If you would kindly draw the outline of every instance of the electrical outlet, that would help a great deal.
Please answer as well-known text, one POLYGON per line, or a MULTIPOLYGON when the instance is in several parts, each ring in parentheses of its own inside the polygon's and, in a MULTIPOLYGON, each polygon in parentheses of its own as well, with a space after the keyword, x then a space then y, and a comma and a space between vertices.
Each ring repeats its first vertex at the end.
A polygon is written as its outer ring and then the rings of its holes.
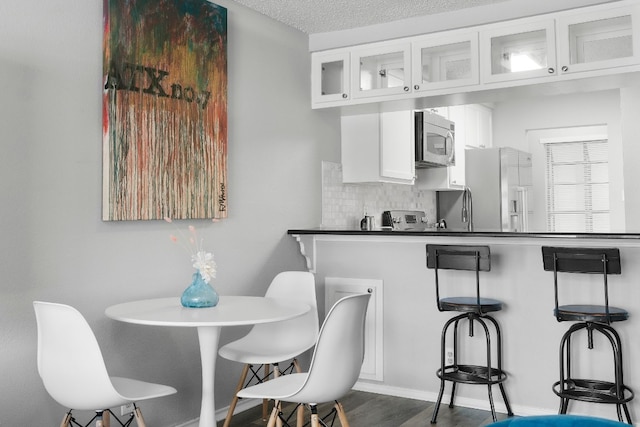
POLYGON ((133 412, 134 411, 134 407, 133 403, 129 403, 125 405, 121 405, 121 415, 123 416, 133 412))
POLYGON ((455 364, 454 363, 454 353, 453 348, 449 347, 448 346, 445 350, 445 365, 448 366, 455 364))

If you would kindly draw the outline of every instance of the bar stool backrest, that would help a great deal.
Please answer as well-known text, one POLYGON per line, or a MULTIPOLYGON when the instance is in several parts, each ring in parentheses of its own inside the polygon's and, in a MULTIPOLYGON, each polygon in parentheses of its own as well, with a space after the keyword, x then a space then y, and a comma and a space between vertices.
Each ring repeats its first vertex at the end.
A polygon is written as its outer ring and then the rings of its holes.
POLYGON ((620 252, 618 248, 586 248, 564 247, 549 247, 543 246, 542 248, 544 271, 550 271, 576 273, 604 273, 606 268, 606 274, 621 274, 620 252))
POLYGON ((452 245, 435 245, 427 244, 427 267, 431 269, 442 269, 463 270, 476 271, 477 268, 480 271, 490 271, 491 267, 490 256, 490 250, 488 246, 452 245), (478 256, 478 265, 476 265, 476 253, 478 256))
POLYGON ((613 274, 620 275, 621 271, 620 253, 618 248, 589 248, 567 247, 551 247, 543 246, 542 250, 544 271, 554 271, 555 314, 558 321, 562 320, 559 314, 558 287, 558 272, 593 274, 602 274, 604 287, 604 305, 608 324, 610 322, 608 288, 608 275, 613 274))
POLYGON ((481 312, 481 304, 479 274, 480 271, 490 271, 491 267, 490 258, 490 250, 488 246, 454 245, 436 245, 426 244, 427 258, 427 268, 435 270, 436 298, 439 311, 443 311, 440 296, 440 291, 438 269, 476 271, 476 304, 479 312, 481 312))

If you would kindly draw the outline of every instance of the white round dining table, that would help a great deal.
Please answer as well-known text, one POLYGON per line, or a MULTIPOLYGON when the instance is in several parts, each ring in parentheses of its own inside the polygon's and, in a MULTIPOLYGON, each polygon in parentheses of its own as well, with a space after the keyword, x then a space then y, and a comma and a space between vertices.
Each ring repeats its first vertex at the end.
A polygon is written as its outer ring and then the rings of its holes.
POLYGON ((287 302, 265 297, 241 296, 221 296, 217 306, 209 308, 186 308, 181 305, 179 298, 165 298, 151 299, 128 302, 108 307, 105 311, 106 316, 118 321, 136 324, 175 327, 193 327, 197 328, 201 359, 202 373, 202 395, 199 427, 215 427, 214 376, 221 326, 252 325, 287 320, 303 315, 312 308, 307 304, 287 302))

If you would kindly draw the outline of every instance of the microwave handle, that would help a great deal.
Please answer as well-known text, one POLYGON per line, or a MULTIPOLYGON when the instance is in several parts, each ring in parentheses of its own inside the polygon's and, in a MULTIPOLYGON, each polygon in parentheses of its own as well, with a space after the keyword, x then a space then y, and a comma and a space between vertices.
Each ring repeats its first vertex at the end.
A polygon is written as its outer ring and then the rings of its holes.
POLYGON ((450 164, 454 162, 455 154, 454 136, 452 132, 448 131, 446 136, 445 139, 445 147, 449 146, 449 154, 448 163, 451 163, 450 164))

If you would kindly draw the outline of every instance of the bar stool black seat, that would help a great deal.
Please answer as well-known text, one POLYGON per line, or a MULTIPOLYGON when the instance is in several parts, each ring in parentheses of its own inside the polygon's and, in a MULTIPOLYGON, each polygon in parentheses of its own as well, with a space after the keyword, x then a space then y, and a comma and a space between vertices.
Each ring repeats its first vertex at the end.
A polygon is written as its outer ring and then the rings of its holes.
POLYGON ((442 399, 446 381, 452 382, 452 388, 449 407, 453 407, 457 383, 488 385, 488 395, 493 421, 497 421, 492 392, 492 386, 498 383, 509 416, 513 415, 503 384, 507 377, 502 367, 502 340, 500 328, 496 320, 487 313, 501 311, 504 303, 495 299, 480 297, 479 271, 490 271, 490 250, 488 246, 452 245, 437 245, 427 244, 426 248, 427 252, 427 267, 435 271, 436 295, 438 311, 462 312, 445 322, 441 336, 441 366, 436 373, 441 381, 439 393, 430 423, 436 423, 439 409, 442 399), (458 360, 458 329, 460 321, 468 320, 468 333, 471 338, 474 334, 474 322, 478 322, 484 331, 486 342, 486 364, 482 365, 461 364, 458 360), (475 296, 448 297, 440 298, 440 283, 438 271, 443 269, 475 271, 475 296), (453 324, 453 364, 447 364, 446 354, 448 330, 453 324), (495 332, 495 351, 492 351, 492 342, 489 324, 493 325, 495 332), (496 365, 492 366, 494 353, 496 365))
POLYGON ((622 344, 618 333, 610 324, 627 320, 629 316, 627 310, 609 305, 608 288, 608 276, 621 274, 620 252, 618 248, 590 248, 542 247, 543 262, 545 271, 554 271, 555 310, 554 314, 558 322, 567 321, 575 322, 561 338, 559 358, 560 380, 554 383, 553 390, 560 399, 559 414, 566 414, 570 400, 575 400, 595 403, 616 404, 618 420, 623 423, 623 411, 629 424, 632 424, 627 404, 634 396, 633 392, 624 384, 623 373, 622 344), (596 331, 602 334, 611 345, 613 355, 614 381, 604 381, 593 379, 577 378, 573 376, 571 360, 571 341, 574 334, 582 330, 587 330, 587 348, 593 349, 593 332, 596 331), (558 295, 558 272, 594 274, 602 274, 604 285, 604 305, 579 304, 560 305, 558 295))

